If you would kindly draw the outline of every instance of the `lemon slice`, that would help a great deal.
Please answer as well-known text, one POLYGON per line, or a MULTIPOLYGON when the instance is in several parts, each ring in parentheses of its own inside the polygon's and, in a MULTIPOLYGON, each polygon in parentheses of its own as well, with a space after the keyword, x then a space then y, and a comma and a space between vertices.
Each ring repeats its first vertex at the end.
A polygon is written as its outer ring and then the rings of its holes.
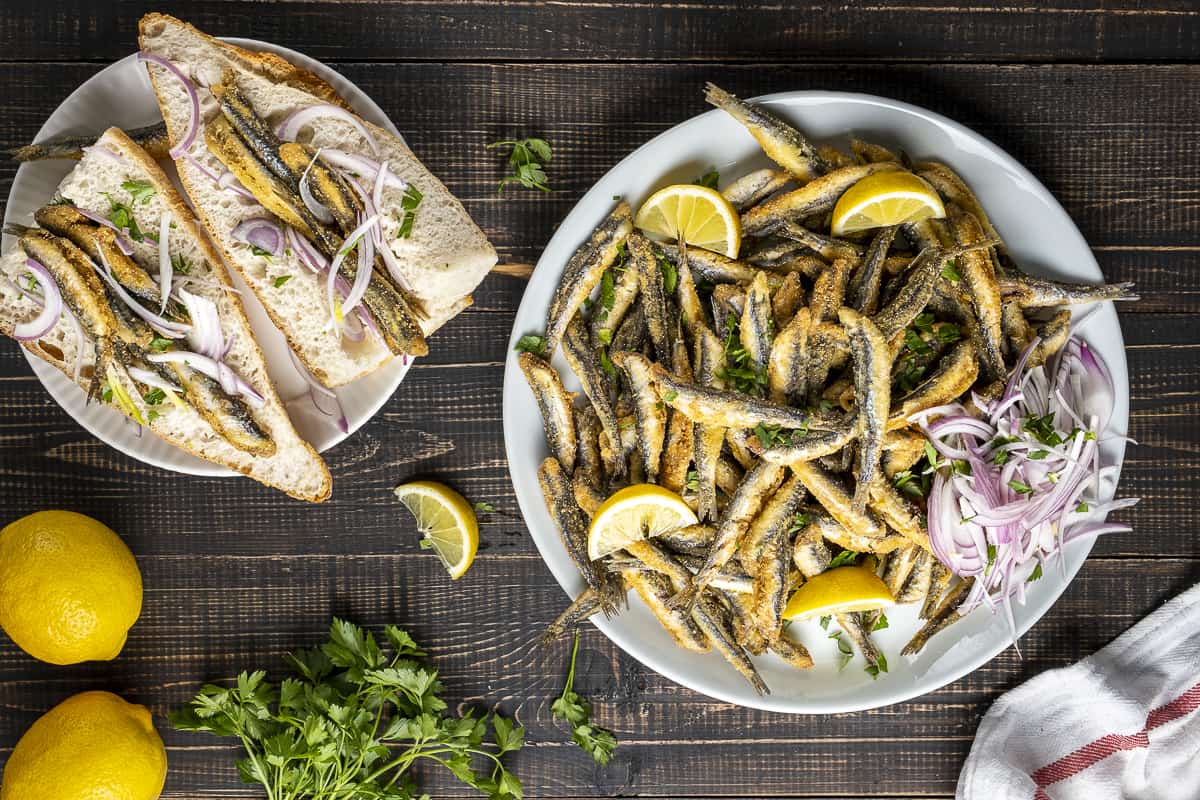
POLYGON ((860 566, 848 566, 832 569, 815 576, 802 585, 790 598, 783 615, 784 619, 793 620, 836 614, 887 608, 895 605, 895 599, 882 580, 870 570, 860 566))
POLYGON ((945 208, 938 194, 925 180, 911 173, 899 171, 874 173, 858 181, 839 198, 832 215, 832 232, 834 236, 880 227, 945 217, 945 208))
POLYGON ((679 495, 654 484, 635 484, 619 491, 610 497, 600 506, 590 524, 588 536, 588 554, 590 559, 596 560, 638 541, 699 523, 696 515, 679 495))
POLYGON ((729 202, 716 190, 693 184, 670 185, 654 194, 639 208, 634 224, 644 232, 661 236, 673 241, 683 239, 688 245, 719 253, 730 258, 736 258, 740 247, 741 227, 739 215, 729 202))
POLYGON ((474 510, 460 494, 444 484, 430 481, 417 481, 396 486, 395 495, 413 515, 420 532, 442 561, 452 579, 460 578, 472 564, 478 545, 478 526, 474 510))

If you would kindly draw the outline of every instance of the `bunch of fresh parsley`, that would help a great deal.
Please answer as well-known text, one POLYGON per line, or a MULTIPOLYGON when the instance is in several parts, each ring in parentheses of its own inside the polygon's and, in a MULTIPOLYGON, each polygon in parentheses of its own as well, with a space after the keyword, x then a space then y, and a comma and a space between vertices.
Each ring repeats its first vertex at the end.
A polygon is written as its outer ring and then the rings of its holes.
POLYGON ((494 800, 521 800, 522 784, 504 765, 499 756, 522 748, 524 729, 498 714, 448 716, 437 672, 420 660, 426 655, 406 632, 393 625, 384 630, 393 654, 387 655, 368 631, 334 618, 327 643, 286 656, 298 676, 276 685, 265 681, 265 671, 241 672, 234 687, 205 685, 189 705, 170 714, 175 728, 239 738, 247 754, 236 763, 243 782, 261 784, 270 800, 410 800, 418 796, 411 768, 422 759, 442 765, 461 781, 494 800), (490 721, 492 743, 484 745, 490 721))
POLYGON ((614 733, 591 723, 591 704, 573 690, 573 686, 579 641, 579 633, 576 629, 568 674, 563 692, 559 698, 552 703, 551 710, 553 715, 569 723, 572 727, 572 740, 598 763, 604 766, 608 763, 617 744, 614 733))
POLYGON ((498 186, 498 191, 502 191, 509 183, 517 183, 528 188, 550 192, 544 167, 552 158, 551 146, 544 139, 531 137, 519 140, 502 140, 485 146, 489 148, 511 147, 508 164, 513 173, 501 179, 498 186))

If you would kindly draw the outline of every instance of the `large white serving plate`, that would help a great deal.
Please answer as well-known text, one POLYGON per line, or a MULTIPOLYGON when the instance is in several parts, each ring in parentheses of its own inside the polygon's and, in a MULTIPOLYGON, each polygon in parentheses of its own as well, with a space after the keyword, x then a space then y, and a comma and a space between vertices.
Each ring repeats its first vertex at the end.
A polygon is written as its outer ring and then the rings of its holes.
MULTIPOLYGON (((698 655, 679 650, 637 598, 615 619, 593 618, 596 625, 619 646, 652 669, 692 689, 724 701, 767 710, 798 713, 837 713, 883 706, 933 691, 978 668, 1012 643, 1005 621, 980 609, 938 636, 913 660, 898 653, 919 626, 914 605, 889 611, 890 627, 873 635, 888 659, 890 672, 874 680, 864 672, 860 655, 839 673, 836 646, 814 622, 794 624, 788 632, 808 646, 817 664, 810 671, 795 670, 773 655, 754 659, 772 694, 760 697, 718 654, 698 655)), ((543 331, 549 302, 567 259, 612 207, 614 196, 623 196, 636 208, 653 190, 667 184, 690 181, 715 166, 726 181, 767 163, 751 136, 729 116, 714 109, 668 130, 629 155, 600 180, 567 216, 537 265, 515 320, 504 380, 503 413, 507 457, 518 501, 539 551, 563 589, 573 598, 585 587, 545 508, 536 476, 537 465, 548 455, 536 406, 510 348, 522 334, 543 331)), ((845 145, 850 135, 901 148, 915 159, 936 159, 951 165, 976 192, 1016 261, 1031 273, 1097 283, 1102 275, 1088 245, 1063 209, 1040 182, 1010 156, 978 134, 942 116, 911 105, 869 95, 806 91, 768 95, 757 100, 816 140, 845 145)), ((1127 428, 1129 388, 1123 341, 1114 308, 1108 303, 1085 312, 1087 320, 1077 319, 1079 333, 1107 361, 1115 382, 1116 402, 1109 439, 1102 445, 1103 463, 1121 465, 1127 428)), ((1091 550, 1091 540, 1078 540, 1066 549, 1065 558, 1030 588, 1026 604, 1015 608, 1016 629, 1023 634, 1058 598, 1091 550)), ((554 362, 573 390, 577 384, 559 355, 554 362)), ((1103 490, 1111 497, 1115 480, 1103 490)))
MULTIPOLYGON (((349 426, 344 433, 332 417, 321 414, 310 401, 308 385, 294 367, 283 335, 274 327, 261 305, 234 271, 233 278, 271 375, 299 433, 321 453, 333 447, 368 421, 393 394, 409 368, 410 358, 396 358, 374 373, 336 390, 349 426)), ((81 85, 57 107, 35 137, 37 142, 62 134, 98 134, 109 127, 136 128, 162 120, 145 68, 132 54, 106 67, 81 85)), ((205 476, 232 476, 238 473, 183 452, 153 435, 143 433, 110 405, 86 402, 85 392, 46 362, 26 352, 27 361, 52 397, 89 432, 118 450, 145 463, 177 472, 205 476)), ((59 160, 24 163, 17 171, 5 211, 4 224, 33 225, 33 213, 55 195, 55 189, 76 162, 59 160)), ((231 43, 253 50, 273 52, 326 80, 362 117, 400 136, 388 117, 364 92, 332 68, 293 50, 257 40, 226 38, 231 43)), ((12 236, 4 236, 3 251, 16 244, 12 236)), ((169 174, 174 174, 171 164, 163 164, 169 174)))

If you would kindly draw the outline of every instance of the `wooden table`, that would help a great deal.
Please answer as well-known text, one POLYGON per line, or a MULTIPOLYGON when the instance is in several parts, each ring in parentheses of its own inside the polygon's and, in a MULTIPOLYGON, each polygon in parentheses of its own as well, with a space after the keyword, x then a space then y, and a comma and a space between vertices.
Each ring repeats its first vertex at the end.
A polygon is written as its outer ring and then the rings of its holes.
MULTIPOLYGON (((161 716, 190 697, 203 679, 227 679, 243 667, 277 664, 283 651, 318 640, 334 613, 371 625, 398 621, 434 652, 452 698, 463 703, 498 703, 528 727, 529 747, 513 762, 531 797, 831 796, 949 797, 980 717, 999 694, 1030 677, 1090 653, 1199 577, 1200 477, 1200 289, 1200 146, 1200 19, 1191 0, 1060 0, 1001 11, 935 2, 752 4, 462 1, 172 3, 171 11, 214 33, 261 38, 294 48, 334 65, 380 103, 428 166, 461 198, 510 264, 531 264, 571 205, 612 165, 648 138, 705 109, 701 86, 711 79, 744 96, 789 89, 838 89, 890 96, 942 112, 997 142, 1043 180, 1076 220, 1110 280, 1136 280, 1143 300, 1120 308, 1130 365, 1133 445, 1124 464, 1123 493, 1144 498, 1130 519, 1136 532, 1103 540, 1061 600, 1023 640, 1024 661, 1009 650, 973 674, 931 695, 873 712, 814 717, 768 714, 713 702, 643 668, 588 625, 584 632, 577 685, 621 742, 612 764, 598 769, 548 713, 565 675, 566 649, 541 650, 537 635, 567 602, 524 531, 507 473, 499 419, 506 341, 525 280, 496 273, 485 281, 472 308, 447 325, 379 416, 329 455, 336 493, 324 506, 303 505, 244 480, 200 480, 151 469, 90 438, 47 395, 12 342, 0 342, 0 523, 42 508, 68 508, 96 516, 120 532, 138 557, 145 579, 145 610, 118 660, 63 668, 37 663, 0 638, 0 745, 6 753, 39 714, 72 693, 97 687, 152 707, 170 751, 167 798, 255 797, 233 773, 233 749, 212 737, 169 731, 161 716), (413 476, 437 476, 498 510, 482 519, 480 557, 465 579, 449 583, 389 491, 413 476), (520 190, 495 193, 502 161, 485 143, 535 133, 553 142, 552 194, 520 190)), ((27 143, 61 98, 104 65, 134 50, 136 21, 149 3, 78 0, 8 0, 0 17, 0 145, 27 143)), ((439 797, 466 793, 457 785, 431 775, 424 784, 439 797)), ((6 195, 15 168, 0 164, 0 195, 6 195)))

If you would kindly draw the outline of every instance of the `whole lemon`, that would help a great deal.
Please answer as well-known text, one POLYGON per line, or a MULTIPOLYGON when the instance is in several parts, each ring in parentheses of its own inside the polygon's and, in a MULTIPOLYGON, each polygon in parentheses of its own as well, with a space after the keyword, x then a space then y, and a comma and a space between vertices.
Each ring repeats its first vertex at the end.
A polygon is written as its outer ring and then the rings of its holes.
POLYGON ((40 717, 19 740, 5 766, 0 791, 0 800, 150 800, 159 797, 165 781, 167 764, 165 748, 152 723, 150 712, 143 706, 129 703, 111 692, 89 691, 72 696, 40 717))
POLYGON ((129 629, 141 614, 142 584, 139 569, 129 549, 111 529, 88 516, 66 511, 41 511, 19 519, 0 531, 0 625, 18 646, 36 659, 62 665, 92 660, 113 660, 121 651, 129 629))

